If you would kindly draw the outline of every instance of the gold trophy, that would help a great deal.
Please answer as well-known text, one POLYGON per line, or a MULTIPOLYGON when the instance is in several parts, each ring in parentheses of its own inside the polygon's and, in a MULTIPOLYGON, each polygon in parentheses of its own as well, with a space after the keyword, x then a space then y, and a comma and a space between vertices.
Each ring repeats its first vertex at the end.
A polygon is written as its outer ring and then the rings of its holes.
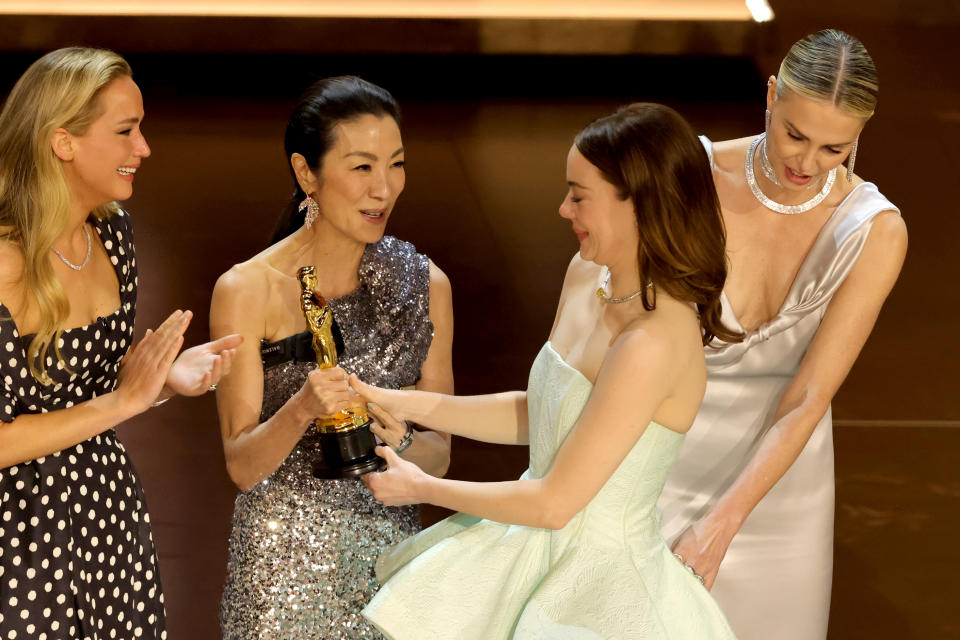
MULTIPOLYGON (((383 467, 383 460, 375 454, 376 440, 370 429, 371 420, 365 406, 361 406, 339 411, 336 415, 317 417, 311 424, 318 434, 322 458, 314 464, 314 475, 323 478, 343 478, 356 477, 383 467)), ((319 369, 337 367, 338 355, 333 330, 334 326, 332 313, 324 298, 315 291, 317 280, 314 266, 304 266, 299 269, 298 276, 301 286, 301 307, 308 329, 312 336, 312 345, 316 355, 319 369)))

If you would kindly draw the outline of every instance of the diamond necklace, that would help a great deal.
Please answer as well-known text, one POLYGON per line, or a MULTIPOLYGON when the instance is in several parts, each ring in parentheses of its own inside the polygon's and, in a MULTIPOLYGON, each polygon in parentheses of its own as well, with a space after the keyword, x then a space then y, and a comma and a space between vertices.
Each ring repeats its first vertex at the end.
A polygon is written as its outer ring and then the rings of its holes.
POLYGON ((85 223, 83 227, 85 233, 87 246, 86 255, 82 263, 78 265, 73 263, 64 256, 58 249, 54 247, 53 250, 60 259, 68 266, 76 271, 80 271, 87 265, 91 255, 92 247, 92 243, 89 229, 85 223))
POLYGON ((767 144, 765 138, 760 149, 760 154, 759 162, 761 170, 767 179, 774 184, 778 186, 782 186, 770 161, 767 154, 767 144))
POLYGON ((622 297, 614 297, 606 295, 606 288, 611 278, 611 273, 608 267, 607 270, 599 288, 596 291, 597 297, 601 298, 604 302, 616 304, 627 302, 639 296, 645 289, 653 286, 652 282, 647 284, 646 287, 642 287, 634 292, 622 297))
POLYGON ((836 176, 836 168, 832 169, 828 173, 823 187, 818 194, 806 202, 795 205, 785 205, 775 201, 764 194, 757 183, 756 177, 754 173, 754 157, 757 147, 765 138, 765 134, 760 134, 751 144, 746 154, 745 167, 745 173, 746 181, 755 198, 763 205, 769 209, 781 214, 792 215, 803 213, 817 206, 825 199, 832 189, 836 176))

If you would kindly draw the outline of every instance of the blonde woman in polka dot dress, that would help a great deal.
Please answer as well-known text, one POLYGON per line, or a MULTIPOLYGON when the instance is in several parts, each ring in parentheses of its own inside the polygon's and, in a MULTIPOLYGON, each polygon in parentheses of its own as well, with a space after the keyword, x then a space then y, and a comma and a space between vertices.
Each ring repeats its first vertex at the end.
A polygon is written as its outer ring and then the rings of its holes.
POLYGON ((143 117, 142 99, 127 63, 111 51, 73 48, 51 52, 32 65, 18 81, 0 113, 0 333, 0 640, 166 638, 163 601, 143 489, 112 428, 173 394, 200 395, 228 369, 238 335, 189 349, 177 357, 191 313, 177 311, 136 345, 132 344, 137 288, 137 268, 129 215, 115 203, 131 196, 134 172, 151 152, 138 127, 143 117))

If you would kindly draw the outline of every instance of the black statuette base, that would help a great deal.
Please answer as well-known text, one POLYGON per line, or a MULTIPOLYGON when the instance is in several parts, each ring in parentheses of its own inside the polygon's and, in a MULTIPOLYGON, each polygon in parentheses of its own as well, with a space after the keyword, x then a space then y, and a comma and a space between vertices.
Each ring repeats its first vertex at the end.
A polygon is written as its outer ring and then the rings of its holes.
POLYGON ((323 458, 314 466, 313 473, 315 477, 324 479, 355 478, 370 472, 382 470, 386 465, 384 460, 375 454, 376 440, 370 429, 372 419, 361 425, 347 431, 318 434, 323 458))

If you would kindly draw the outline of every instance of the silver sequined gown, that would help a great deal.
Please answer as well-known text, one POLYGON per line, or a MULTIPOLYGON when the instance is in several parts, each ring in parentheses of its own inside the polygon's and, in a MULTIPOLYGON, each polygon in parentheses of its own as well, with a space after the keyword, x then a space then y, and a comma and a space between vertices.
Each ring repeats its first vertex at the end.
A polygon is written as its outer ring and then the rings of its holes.
MULTIPOLYGON (((312 477, 312 467, 318 448, 314 437, 307 433, 272 476, 236 497, 227 573, 221 608, 221 627, 224 640, 267 638, 275 640, 382 638, 359 614, 378 588, 373 566, 380 552, 421 529, 418 507, 386 507, 375 501, 360 480, 322 480, 312 477)), ((345 349, 340 356, 340 366, 367 382, 392 389, 415 384, 434 333, 429 317, 429 269, 427 257, 416 252, 413 245, 388 236, 366 248, 359 270, 361 285, 349 295, 328 301, 344 337, 345 349)), ((261 421, 267 420, 300 388, 316 362, 288 362, 265 370, 261 421)))

